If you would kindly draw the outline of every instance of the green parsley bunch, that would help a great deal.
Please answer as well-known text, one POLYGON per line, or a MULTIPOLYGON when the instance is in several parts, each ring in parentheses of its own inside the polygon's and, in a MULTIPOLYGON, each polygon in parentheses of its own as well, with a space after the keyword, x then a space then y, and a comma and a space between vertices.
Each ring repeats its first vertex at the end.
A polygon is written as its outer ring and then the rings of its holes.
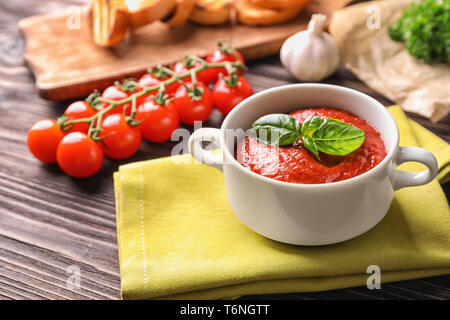
POLYGON ((389 35, 393 40, 403 42, 406 48, 411 55, 428 63, 435 62, 450 63, 450 0, 424 0, 423 2, 417 3, 412 3, 408 9, 403 14, 401 18, 389 27, 389 35))

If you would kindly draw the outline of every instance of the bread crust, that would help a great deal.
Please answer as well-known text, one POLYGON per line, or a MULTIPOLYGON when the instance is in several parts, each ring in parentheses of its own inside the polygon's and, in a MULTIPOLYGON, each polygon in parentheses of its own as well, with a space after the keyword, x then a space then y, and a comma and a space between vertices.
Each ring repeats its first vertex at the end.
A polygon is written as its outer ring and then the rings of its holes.
POLYGON ((183 25, 189 18, 191 14, 195 4, 195 0, 177 0, 176 2, 176 6, 175 11, 172 16, 166 23, 171 26, 176 26, 183 25))
POLYGON ((129 18, 126 6, 124 6, 122 1, 118 0, 94 0, 89 12, 90 16, 91 28, 93 35, 93 39, 96 44, 105 47, 111 47, 121 42, 127 35, 129 31, 129 18))
POLYGON ((144 26, 152 22, 163 19, 169 15, 174 11, 177 4, 177 0, 144 0, 140 1, 137 1, 135 6, 131 6, 129 1, 127 2, 128 6, 128 10, 130 18, 130 26, 134 29, 144 26))
POLYGON ((205 25, 218 25, 226 23, 230 18, 230 13, 234 3, 235 3, 235 0, 196 0, 195 4, 190 17, 190 21, 200 24, 205 25))
POLYGON ((236 4, 237 18, 238 22, 248 25, 252 26, 256 26, 261 25, 261 26, 278 24, 283 22, 288 21, 297 16, 304 6, 306 2, 299 5, 295 6, 285 9, 269 9, 258 6, 254 4, 249 0, 241 0, 236 4))
POLYGON ((255 5, 263 8, 272 9, 286 9, 303 5, 310 1, 311 0, 250 0, 251 3, 255 5))

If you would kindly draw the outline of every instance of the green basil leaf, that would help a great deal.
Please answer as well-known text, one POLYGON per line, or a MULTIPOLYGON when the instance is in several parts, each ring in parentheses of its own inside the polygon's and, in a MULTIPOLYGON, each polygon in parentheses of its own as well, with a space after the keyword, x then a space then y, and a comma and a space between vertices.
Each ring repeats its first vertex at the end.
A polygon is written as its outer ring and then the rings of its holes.
POLYGON ((320 157, 319 157, 317 145, 313 139, 306 136, 302 136, 304 137, 302 138, 304 147, 314 154, 315 158, 319 161, 320 161, 320 157))
POLYGON ((302 138, 304 147, 308 150, 313 153, 316 159, 320 161, 319 155, 319 151, 332 155, 346 155, 354 151, 360 147, 365 139, 365 135, 364 131, 354 126, 333 118, 322 118, 318 116, 311 116, 306 119, 302 125, 294 118, 286 114, 270 114, 260 118, 253 123, 251 133, 254 136, 260 141, 267 144, 282 146, 292 144, 302 138))
POLYGON ((272 145, 277 145, 282 146, 292 144, 299 140, 301 136, 301 125, 296 119, 286 114, 269 114, 258 119, 253 123, 252 128, 254 134, 261 142, 272 145))
POLYGON ((315 131, 318 130, 325 120, 325 119, 322 118, 318 116, 310 116, 303 122, 301 130, 303 136, 312 137, 315 131))
POLYGON ((326 118, 317 130, 313 133, 311 137, 314 141, 318 150, 324 153, 332 155, 346 155, 356 150, 361 146, 365 139, 365 132, 362 130, 352 125, 332 118, 326 118))

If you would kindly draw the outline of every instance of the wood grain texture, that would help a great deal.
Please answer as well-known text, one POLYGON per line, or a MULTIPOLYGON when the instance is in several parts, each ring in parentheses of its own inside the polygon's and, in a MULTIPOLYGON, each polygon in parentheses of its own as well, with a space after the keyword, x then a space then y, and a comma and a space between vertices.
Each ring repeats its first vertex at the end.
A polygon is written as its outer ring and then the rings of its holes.
POLYGON ((67 21, 75 21, 77 11, 72 9, 72 13, 65 11, 26 18, 20 21, 19 26, 26 38, 25 60, 35 74, 37 87, 41 96, 51 100, 61 100, 86 96, 95 89, 102 89, 111 84, 117 79, 141 75, 150 67, 160 64, 168 64, 181 59, 188 53, 203 56, 216 47, 217 39, 228 41, 241 51, 247 60, 270 55, 278 52, 283 42, 287 37, 300 30, 305 29, 311 12, 320 12, 328 14, 344 6, 350 0, 312 0, 297 18, 288 23, 265 27, 253 27, 227 24, 222 26, 210 27, 197 25, 190 23, 174 28, 159 21, 134 31, 128 41, 112 49, 106 49, 95 45, 92 41, 88 22, 87 7, 82 9, 79 28, 68 28, 67 21))
MULTIPOLYGON (((43 118, 57 118, 69 103, 47 101, 40 98, 34 87, 34 79, 23 63, 24 42, 17 27, 20 18, 53 10, 60 10, 71 4, 80 5, 82 1, 44 0, 37 5, 35 0, 0 1, 0 146, 0 251, 0 300, 15 299, 120 299, 120 282, 116 232, 112 173, 123 163, 167 156, 176 142, 169 142, 161 144, 144 143, 138 153, 130 159, 123 161, 106 161, 100 173, 90 179, 80 180, 73 179, 62 173, 56 165, 44 165, 32 157, 26 146, 26 137, 28 129, 33 123, 43 118), (77 265, 81 271, 81 289, 70 289, 65 285, 68 277, 67 267, 77 265)), ((264 299, 450 299, 450 276, 437 277, 382 285, 382 290, 371 291, 363 287, 315 293, 300 293, 243 297, 243 299, 257 298, 264 299)), ((277 56, 250 62, 250 72, 245 76, 257 91, 296 81, 281 66, 277 56)), ((344 68, 340 70, 325 82, 354 88, 371 95, 386 105, 392 103, 369 89, 344 68)), ((409 114, 418 122, 450 142, 450 117, 434 125, 424 118, 409 114)), ((205 125, 219 127, 224 117, 216 110, 205 125)))

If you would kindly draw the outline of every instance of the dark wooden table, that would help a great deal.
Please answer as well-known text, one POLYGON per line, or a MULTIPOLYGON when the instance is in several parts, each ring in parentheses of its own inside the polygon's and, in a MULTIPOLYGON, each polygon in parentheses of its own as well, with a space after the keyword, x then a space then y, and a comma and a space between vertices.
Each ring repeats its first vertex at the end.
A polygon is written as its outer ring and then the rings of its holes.
MULTIPOLYGON (((27 129, 41 118, 58 118, 68 103, 56 103, 43 100, 36 94, 33 77, 23 63, 24 42, 17 28, 17 22, 23 17, 65 8, 69 5, 79 5, 86 1, 63 0, 15 0, 0 2, 0 209, 0 299, 120 299, 120 284, 112 174, 123 163, 167 156, 175 143, 153 144, 144 142, 140 151, 132 158, 122 162, 107 160, 101 172, 92 178, 84 180, 72 179, 61 172, 56 165, 43 165, 33 158, 26 146, 27 129), (81 289, 71 289, 65 285, 68 278, 67 267, 77 265, 81 272, 81 289)), ((317 293, 304 293, 257 296, 264 299, 341 299, 345 298, 366 299, 450 299, 450 276, 437 277, 382 285, 382 289, 371 291, 363 287, 317 293)), ((276 56, 249 63, 250 71, 246 76, 256 91, 279 85, 296 82, 281 66, 276 56)), ((346 70, 342 69, 325 82, 351 87, 371 95, 388 106, 391 102, 368 88, 346 70)), ((416 115, 409 115, 414 119, 446 140, 450 142, 450 117, 436 125, 416 115)), ((224 118, 216 111, 206 125, 218 127, 224 118)))

